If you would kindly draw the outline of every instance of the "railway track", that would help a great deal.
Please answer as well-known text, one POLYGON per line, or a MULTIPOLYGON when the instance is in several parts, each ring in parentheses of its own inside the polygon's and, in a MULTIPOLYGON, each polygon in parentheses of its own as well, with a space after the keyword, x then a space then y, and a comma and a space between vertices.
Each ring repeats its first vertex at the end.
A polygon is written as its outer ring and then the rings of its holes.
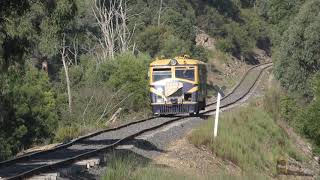
MULTIPOLYGON (((130 140, 146 132, 152 131, 177 121, 190 118, 198 118, 185 115, 181 116, 167 117, 153 117, 146 119, 126 124, 122 126, 97 132, 75 139, 68 143, 59 146, 50 150, 43 151, 25 155, 6 161, 0 162, 0 176, 3 179, 21 179, 56 169, 79 160, 88 158, 102 152, 109 150, 126 143, 130 143, 130 140)), ((256 84, 264 70, 272 66, 272 63, 267 63, 250 68, 246 73, 238 84, 234 87, 232 91, 225 96, 221 101, 221 108, 224 108, 234 104, 248 95, 256 84)), ((215 111, 215 102, 208 104, 206 109, 199 114, 203 115, 207 115, 215 111)))

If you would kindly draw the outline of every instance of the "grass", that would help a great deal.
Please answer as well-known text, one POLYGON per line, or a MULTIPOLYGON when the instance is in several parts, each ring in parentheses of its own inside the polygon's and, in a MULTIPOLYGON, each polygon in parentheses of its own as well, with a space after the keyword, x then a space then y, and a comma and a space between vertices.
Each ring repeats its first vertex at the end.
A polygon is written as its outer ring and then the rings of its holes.
POLYGON ((150 165, 144 161, 132 155, 125 155, 123 156, 113 156, 110 161, 110 163, 102 179, 105 180, 115 180, 113 179, 122 180, 151 180, 149 179, 156 180, 160 180, 175 179, 179 180, 188 179, 196 179, 195 177, 189 176, 179 171, 177 171, 168 168, 158 167, 154 165, 150 165))
POLYGON ((280 158, 286 158, 289 156, 299 160, 303 160, 303 157, 297 153, 288 137, 286 135, 276 123, 272 117, 262 108, 256 106, 260 103, 253 103, 246 107, 242 107, 222 114, 222 117, 219 124, 218 138, 213 139, 212 121, 209 121, 202 125, 199 129, 195 130, 189 138, 190 141, 197 146, 205 146, 217 154, 216 155, 226 160, 232 161, 246 172, 267 172, 267 175, 276 175, 276 161, 280 158))
POLYGON ((198 175, 192 172, 186 172, 182 170, 173 168, 165 167, 153 164, 151 164, 149 159, 142 158, 132 154, 126 155, 113 155, 108 161, 108 165, 104 175, 102 178, 104 180, 115 180, 113 179, 122 180, 166 180, 170 179, 179 180, 199 180, 197 179, 204 180, 234 180, 267 179, 259 175, 246 176, 240 177, 228 175, 228 173, 223 171, 219 174, 212 175, 198 175))

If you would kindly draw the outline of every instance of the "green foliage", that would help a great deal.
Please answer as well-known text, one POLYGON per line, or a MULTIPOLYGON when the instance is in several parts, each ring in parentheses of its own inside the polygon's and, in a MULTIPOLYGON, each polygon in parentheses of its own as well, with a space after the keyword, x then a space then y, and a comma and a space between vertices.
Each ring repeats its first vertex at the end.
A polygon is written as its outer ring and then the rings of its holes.
POLYGON ((272 83, 271 87, 268 88, 264 96, 263 103, 264 101, 263 106, 264 110, 275 120, 279 120, 280 118, 280 111, 282 103, 281 98, 282 97, 281 90, 279 83, 272 83))
POLYGON ((320 1, 316 0, 312 0, 305 3, 299 12, 297 16, 291 24, 287 31, 286 30, 282 39, 280 46, 276 52, 275 59, 275 73, 276 77, 280 80, 282 86, 288 89, 289 91, 298 93, 304 95, 311 94, 311 89, 309 79, 313 76, 315 72, 319 70, 318 66, 319 62, 320 38, 320 32, 318 31, 320 24, 320 18, 319 14, 320 6, 320 1))
POLYGON ((212 36, 216 36, 219 35, 223 32, 223 26, 226 22, 226 18, 218 12, 215 8, 208 6, 207 5, 197 17, 197 25, 200 29, 205 31, 207 33, 212 36))
POLYGON ((81 135, 80 128, 76 126, 65 126, 58 128, 58 131, 56 132, 54 140, 58 142, 66 142, 72 140, 72 139, 80 136, 81 135))
POLYGON ((59 127, 55 138, 57 141, 70 139, 89 131, 105 126, 105 122, 120 108, 122 108, 121 114, 121 118, 127 114, 139 111, 147 113, 149 101, 147 87, 148 87, 147 74, 148 66, 151 59, 147 56, 142 54, 134 55, 130 53, 126 53, 117 55, 114 60, 108 60, 99 64, 92 63, 91 57, 81 56, 81 65, 69 67, 69 76, 70 76, 73 101, 72 105, 73 109, 72 113, 69 112, 67 106, 68 106, 66 90, 66 83, 64 79, 64 71, 60 73, 61 82, 56 84, 56 89, 59 93, 59 102, 60 120, 59 127))
POLYGON ((137 56, 127 53, 129 54, 120 54, 115 60, 115 71, 110 77, 109 83, 116 89, 124 88, 124 91, 126 95, 122 97, 125 98, 130 97, 130 101, 126 103, 125 107, 129 109, 135 110, 139 110, 141 108, 145 107, 148 103, 148 82, 147 77, 148 65, 151 59, 147 56, 140 54, 137 56))
POLYGON ((239 23, 232 21, 223 25, 223 33, 222 38, 219 39, 217 43, 217 48, 224 52, 227 52, 237 56, 240 55, 247 57, 251 54, 252 50, 257 46, 263 49, 268 50, 270 44, 267 42, 263 42, 268 40, 269 34, 269 27, 256 13, 249 9, 245 9, 241 11, 241 17, 244 23, 239 23))
POLYGON ((306 107, 304 111, 299 111, 297 114, 296 112, 297 116, 295 119, 295 125, 298 130, 308 138, 312 140, 313 143, 314 141, 316 153, 320 154, 320 123, 319 119, 320 113, 320 84, 320 75, 318 74, 314 77, 313 84, 313 91, 315 96, 314 99, 308 107, 306 107))
POLYGON ((201 46, 192 46, 191 52, 192 56, 192 58, 200 60, 204 62, 208 62, 208 60, 210 56, 210 52, 205 48, 201 46))
POLYGON ((145 29, 142 33, 138 35, 137 44, 141 51, 147 52, 149 53, 151 57, 159 56, 163 55, 167 57, 173 57, 179 55, 188 54, 190 53, 191 43, 190 41, 186 41, 182 39, 177 36, 173 35, 172 31, 171 31, 166 27, 161 26, 161 27, 154 26, 150 26, 145 29))
POLYGON ((229 160, 241 167, 246 172, 264 172, 268 169, 271 174, 276 174, 276 164, 278 158, 290 156, 299 160, 303 159, 303 157, 295 151, 291 142, 281 129, 269 115, 269 114, 262 109, 252 106, 237 109, 222 115, 222 118, 219 124, 219 130, 217 138, 213 139, 213 125, 211 120, 206 123, 198 129, 193 132, 190 138, 191 142, 197 146, 201 146, 203 145, 207 147, 217 154, 221 158, 229 160))
POLYGON ((156 180, 175 179, 196 179, 195 177, 189 176, 180 172, 176 172, 169 169, 157 167, 153 165, 148 165, 146 161, 146 160, 143 159, 132 155, 122 155, 118 156, 114 155, 109 161, 110 162, 105 174, 103 178, 101 179, 106 180, 111 180, 115 179, 124 180, 128 179, 137 180, 147 180, 152 179, 156 180))
POLYGON ((225 38, 219 40, 217 44, 217 48, 225 52, 227 52, 231 53, 235 55, 241 54, 246 55, 250 53, 252 49, 255 45, 255 42, 253 38, 249 33, 245 27, 235 22, 230 22, 232 23, 226 24, 224 26, 226 34, 225 38))
POLYGON ((119 108, 123 108, 122 118, 133 112, 147 114, 149 110, 148 105, 147 69, 151 58, 147 54, 153 58, 162 55, 169 57, 187 54, 192 57, 207 62, 210 53, 205 48, 195 45, 195 39, 198 27, 211 35, 221 39, 221 48, 227 52, 244 55, 249 53, 259 39, 265 37, 264 25, 256 15, 250 11, 242 12, 241 7, 252 7, 252 1, 241 0, 239 5, 232 0, 200 1, 190 0, 164 1, 159 26, 158 22, 160 1, 151 0, 136 0, 128 1, 128 29, 133 33, 132 44, 134 43, 136 56, 128 53, 122 54, 117 54, 115 60, 97 59, 102 50, 94 37, 101 37, 90 6, 91 2, 76 0, 61 0, 51 1, 29 0, 17 1, 2 0, 0 4, 0 91, 0 114, 1 128, 0 132, 1 150, 1 160, 9 157, 22 148, 26 148, 35 143, 42 143, 45 138, 59 140, 68 140, 87 131, 101 127, 112 114, 119 108), (72 101, 73 111, 69 113, 65 76, 62 66, 60 52, 64 35, 66 39, 68 67, 71 84, 72 101), (49 65, 49 77, 34 68, 40 68, 45 59, 49 65), (77 49, 77 55, 73 54, 77 49))
MULTIPOLYGON (((163 24, 173 29, 174 34, 181 38, 185 40, 192 39, 194 39, 195 34, 193 25, 195 24, 195 16, 194 14, 187 16, 178 12, 173 9, 169 9, 165 11, 163 16, 162 18, 163 24)), ((192 8, 189 8, 189 11, 193 11, 192 10, 192 8)), ((188 11, 184 11, 187 12, 189 12, 188 11)))
POLYGON ((159 51, 160 53, 161 48, 161 44, 163 40, 166 36, 168 30, 164 27, 161 27, 151 26, 149 27, 148 27, 142 32, 138 35, 137 39, 137 43, 140 50, 145 52, 149 53, 151 57, 157 56, 156 55, 159 51))
POLYGON ((30 147, 30 145, 43 142, 53 136, 54 131, 57 126, 57 112, 55 95, 48 78, 46 74, 40 72, 34 68, 28 67, 26 72, 19 71, 12 69, 9 70, 10 74, 1 76, 3 85, 0 92, 1 96, 0 107, 2 107, 0 113, 0 139, 6 139, 2 145, 5 152, 1 154, 0 159, 4 159, 15 154, 19 150, 30 147))
POLYGON ((299 109, 295 99, 292 97, 288 95, 284 96, 282 96, 280 100, 281 105, 280 106, 280 112, 281 118, 285 120, 291 124, 291 125, 296 126, 295 122, 294 122, 296 117, 299 112, 299 109))
POLYGON ((174 36, 175 35, 170 35, 165 39, 164 39, 161 45, 161 49, 159 54, 163 55, 166 57, 172 57, 186 54, 190 54, 191 41, 185 41, 174 36))
POLYGON ((228 172, 216 170, 214 175, 210 174, 202 173, 200 176, 195 173, 191 171, 186 172, 185 170, 178 168, 173 168, 175 169, 155 165, 149 162, 149 159, 139 156, 135 154, 130 154, 126 153, 115 153, 109 156, 106 156, 108 162, 108 166, 102 179, 105 180, 114 180, 112 179, 126 180, 130 179, 131 180, 166 180, 170 179, 179 180, 210 180, 214 179, 219 180, 232 180, 263 179, 268 179, 261 175, 257 175, 249 172, 250 176, 243 176, 245 175, 237 176, 231 175, 228 172))

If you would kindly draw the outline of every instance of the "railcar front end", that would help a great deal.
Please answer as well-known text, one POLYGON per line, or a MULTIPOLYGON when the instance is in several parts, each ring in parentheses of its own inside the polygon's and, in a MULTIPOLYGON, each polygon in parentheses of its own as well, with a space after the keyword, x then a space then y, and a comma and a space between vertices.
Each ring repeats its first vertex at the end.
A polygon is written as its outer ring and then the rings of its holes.
POLYGON ((205 88, 206 80, 205 67, 204 63, 196 60, 192 60, 184 57, 176 57, 178 58, 171 59, 157 60, 151 63, 149 71, 150 83, 150 90, 151 102, 152 110, 155 115, 167 115, 188 113, 191 114, 197 114, 201 110, 205 108, 206 89, 205 88))

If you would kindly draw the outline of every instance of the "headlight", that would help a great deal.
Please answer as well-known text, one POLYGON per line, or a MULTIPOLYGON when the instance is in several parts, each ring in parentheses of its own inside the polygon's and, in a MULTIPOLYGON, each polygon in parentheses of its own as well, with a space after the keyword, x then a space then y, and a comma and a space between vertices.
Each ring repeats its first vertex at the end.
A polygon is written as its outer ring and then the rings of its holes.
POLYGON ((156 89, 158 93, 163 94, 163 90, 164 92, 163 88, 159 87, 156 89))

